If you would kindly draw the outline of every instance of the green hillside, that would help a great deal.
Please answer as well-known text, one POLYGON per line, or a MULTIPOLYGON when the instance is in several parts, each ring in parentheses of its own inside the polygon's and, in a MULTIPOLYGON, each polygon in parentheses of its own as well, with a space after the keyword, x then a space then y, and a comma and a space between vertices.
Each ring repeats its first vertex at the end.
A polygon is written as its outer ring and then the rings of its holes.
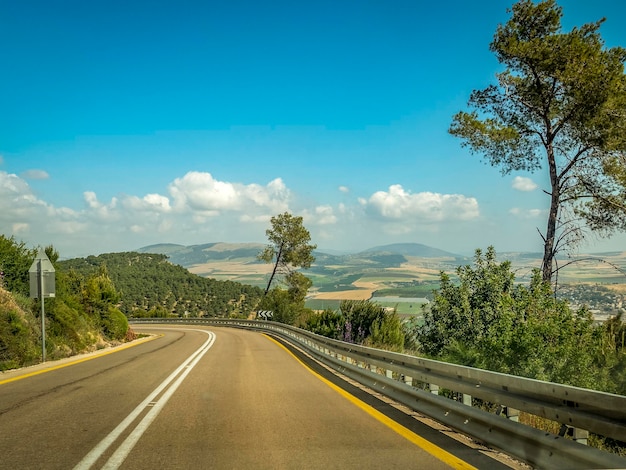
POLYGON ((84 275, 96 272, 103 266, 121 295, 120 308, 127 316, 143 316, 148 312, 152 315, 162 316, 166 314, 198 316, 213 316, 248 315, 254 308, 263 292, 258 288, 231 281, 218 281, 214 279, 204 278, 191 273, 181 266, 172 264, 164 254, 156 254, 128 252, 124 253, 112 253, 73 259, 59 262, 65 270, 73 270, 84 275))

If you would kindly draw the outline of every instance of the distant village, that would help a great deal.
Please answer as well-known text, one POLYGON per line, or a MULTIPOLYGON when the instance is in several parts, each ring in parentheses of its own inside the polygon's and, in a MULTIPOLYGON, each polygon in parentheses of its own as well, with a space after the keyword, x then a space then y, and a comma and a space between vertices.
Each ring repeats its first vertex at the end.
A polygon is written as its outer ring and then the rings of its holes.
POLYGON ((603 285, 597 284, 564 284, 558 286, 557 296, 569 301, 571 308, 576 309, 585 305, 588 307, 596 321, 604 321, 621 313, 625 313, 626 301, 626 293, 613 290, 603 285))

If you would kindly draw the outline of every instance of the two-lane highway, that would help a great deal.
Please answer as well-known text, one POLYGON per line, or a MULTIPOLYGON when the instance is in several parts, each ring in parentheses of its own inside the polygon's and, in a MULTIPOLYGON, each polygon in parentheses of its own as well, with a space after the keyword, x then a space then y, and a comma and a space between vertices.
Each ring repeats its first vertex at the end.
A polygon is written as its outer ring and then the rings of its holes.
POLYGON ((0 375, 0 461, 3 468, 55 469, 120 468, 130 469, 181 468, 283 469, 324 468, 506 468, 497 462, 450 439, 445 440, 446 450, 429 442, 407 427, 389 419, 382 412, 389 414, 388 406, 374 399, 369 404, 342 390, 320 371, 314 372, 276 341, 260 333, 224 328, 167 327, 162 329, 145 327, 137 330, 154 333, 156 339, 112 353, 60 367, 50 362, 41 374, 29 369, 0 375))

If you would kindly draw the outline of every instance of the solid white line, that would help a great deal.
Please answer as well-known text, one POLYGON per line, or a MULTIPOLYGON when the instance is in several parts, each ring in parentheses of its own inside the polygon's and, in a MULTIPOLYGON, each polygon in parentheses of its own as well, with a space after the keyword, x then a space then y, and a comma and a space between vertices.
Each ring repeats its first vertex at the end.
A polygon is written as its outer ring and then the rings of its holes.
POLYGON ((206 342, 191 355, 149 395, 108 435, 98 444, 75 466, 73 470, 88 470, 135 420, 149 405, 151 410, 131 433, 105 465, 106 469, 115 469, 119 467, 138 440, 194 366, 204 354, 208 351, 215 341, 215 333, 204 330, 192 330, 206 333, 209 337, 206 342), (184 368, 187 368, 159 400, 154 400, 180 373, 184 368))

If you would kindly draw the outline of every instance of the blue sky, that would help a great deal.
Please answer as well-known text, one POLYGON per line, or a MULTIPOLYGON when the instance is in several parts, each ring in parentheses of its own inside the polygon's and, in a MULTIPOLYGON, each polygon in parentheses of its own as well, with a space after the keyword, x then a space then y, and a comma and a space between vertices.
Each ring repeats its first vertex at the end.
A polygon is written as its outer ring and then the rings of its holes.
MULTIPOLYGON (((465 255, 493 244, 497 251, 541 251, 538 229, 544 230, 548 200, 542 191, 548 181, 544 173, 503 175, 466 151, 447 131, 454 113, 464 108, 471 91, 492 84, 499 66, 488 47, 498 24, 506 22, 511 1, 272 1, 61 1, 0 0, 0 106, 0 232, 33 246, 53 244, 64 257, 131 250, 154 243, 264 242, 270 216, 286 211, 301 216, 319 248, 354 251, 396 242, 417 242, 465 255)), ((618 0, 562 1, 565 29, 607 17, 601 32, 608 46, 626 46, 626 4, 618 0)), ((591 237, 584 251, 626 250, 626 235, 604 240, 591 237)))

